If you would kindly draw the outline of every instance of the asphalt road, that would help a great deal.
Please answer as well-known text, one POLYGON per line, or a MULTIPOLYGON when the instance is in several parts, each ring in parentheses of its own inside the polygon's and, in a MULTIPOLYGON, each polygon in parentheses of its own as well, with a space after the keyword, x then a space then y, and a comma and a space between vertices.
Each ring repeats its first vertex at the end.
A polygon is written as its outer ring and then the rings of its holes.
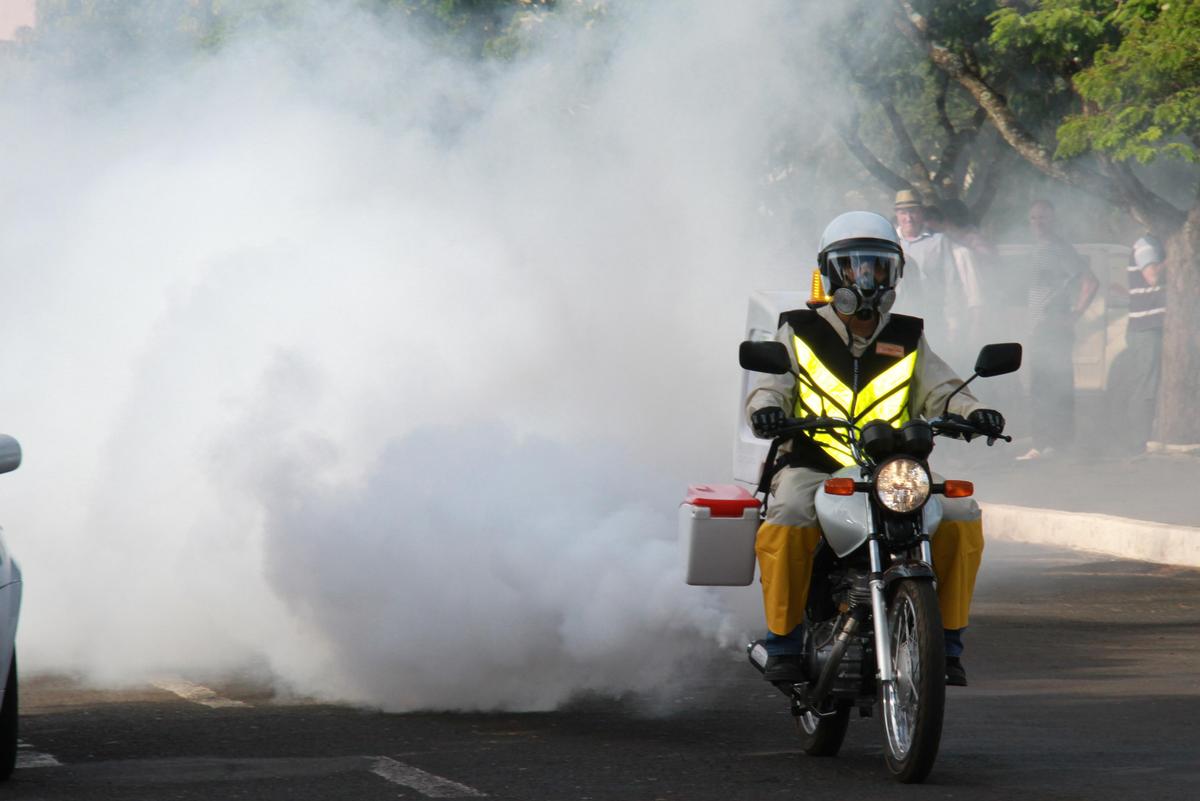
POLYGON ((989 546, 967 645, 971 687, 951 690, 941 756, 926 786, 902 787, 890 781, 882 761, 878 718, 854 721, 840 757, 816 760, 800 753, 785 699, 760 680, 741 654, 720 652, 679 679, 677 692, 665 701, 587 699, 547 714, 391 714, 274 699, 266 688, 245 682, 208 683, 216 697, 183 685, 102 691, 81 687, 64 677, 32 677, 23 682, 22 766, 0 790, 0 799, 363 799, 462 797, 539 800, 544 799, 1065 799, 1200 799, 1200 572, 999 543, 989 546))

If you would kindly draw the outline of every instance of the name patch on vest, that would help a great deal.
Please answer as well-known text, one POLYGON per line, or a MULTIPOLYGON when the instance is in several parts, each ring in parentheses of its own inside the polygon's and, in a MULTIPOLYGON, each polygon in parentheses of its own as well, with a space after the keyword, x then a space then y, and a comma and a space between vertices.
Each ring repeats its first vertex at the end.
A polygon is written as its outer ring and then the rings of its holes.
POLYGON ((877 354, 887 356, 895 357, 899 358, 905 356, 905 351, 904 347, 898 344, 889 343, 877 341, 875 350, 877 354))

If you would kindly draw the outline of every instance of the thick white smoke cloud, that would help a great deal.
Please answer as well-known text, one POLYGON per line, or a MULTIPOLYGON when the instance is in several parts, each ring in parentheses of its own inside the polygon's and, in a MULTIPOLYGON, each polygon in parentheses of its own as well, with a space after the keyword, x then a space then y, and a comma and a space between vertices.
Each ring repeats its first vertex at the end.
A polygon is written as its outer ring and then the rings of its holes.
POLYGON ((158 670, 215 671, 262 663, 289 689, 400 709, 425 707, 546 708, 583 689, 618 692, 663 684, 677 660, 757 623, 721 609, 714 594, 681 585, 674 543, 674 509, 685 483, 727 477, 730 424, 737 391, 733 355, 748 290, 796 275, 780 258, 797 220, 761 214, 768 155, 780 132, 816 138, 823 127, 812 111, 818 95, 796 54, 813 50, 787 3, 614 4, 601 25, 563 12, 533 55, 504 68, 456 61, 427 47, 416 33, 331 3, 283 29, 244 35, 214 57, 128 64, 111 83, 34 62, 0 90, 0 270, 0 361, 2 425, 26 446, 26 465, 0 481, 3 520, 28 582, 19 646, 26 670, 76 670, 98 681, 134 680, 158 670))
POLYGON ((536 439, 517 441, 501 427, 425 428, 388 446, 362 486, 320 487, 289 458, 279 465, 285 476, 270 476, 264 491, 269 503, 267 577, 300 620, 327 635, 332 655, 330 676, 313 678, 335 684, 337 696, 403 707, 476 705, 547 709, 578 690, 653 689, 670 679, 683 658, 711 650, 713 634, 729 639, 729 616, 702 594, 681 592, 675 544, 662 536, 674 522, 659 481, 601 449, 579 449, 536 439))

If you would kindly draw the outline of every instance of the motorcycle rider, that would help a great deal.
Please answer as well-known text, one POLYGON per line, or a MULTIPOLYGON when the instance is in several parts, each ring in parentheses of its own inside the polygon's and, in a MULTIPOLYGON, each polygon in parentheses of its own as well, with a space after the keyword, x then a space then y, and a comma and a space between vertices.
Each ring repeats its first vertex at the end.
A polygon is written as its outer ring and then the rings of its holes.
MULTIPOLYGON (((858 427, 878 418, 897 426, 915 417, 933 418, 942 414, 947 398, 963 382, 926 343, 921 318, 890 314, 905 260, 895 229, 882 215, 856 210, 838 216, 824 229, 818 259, 825 291, 832 301, 815 309, 784 313, 775 338, 789 347, 797 376, 762 374, 745 403, 752 431, 759 437, 772 438, 787 418, 813 416, 852 417, 858 427)), ((756 550, 761 576, 767 626, 765 678, 770 681, 803 681, 803 621, 819 532, 814 496, 830 473, 855 463, 842 433, 824 429, 795 438, 787 453, 787 465, 773 477, 766 518, 757 531, 756 550)), ((981 513, 975 500, 944 498, 944 518, 930 541, 946 640, 947 684, 965 686, 961 633, 967 625, 970 603, 983 549, 981 513)), ((950 412, 964 416, 984 434, 1000 435, 1005 419, 963 389, 950 400, 950 412)))

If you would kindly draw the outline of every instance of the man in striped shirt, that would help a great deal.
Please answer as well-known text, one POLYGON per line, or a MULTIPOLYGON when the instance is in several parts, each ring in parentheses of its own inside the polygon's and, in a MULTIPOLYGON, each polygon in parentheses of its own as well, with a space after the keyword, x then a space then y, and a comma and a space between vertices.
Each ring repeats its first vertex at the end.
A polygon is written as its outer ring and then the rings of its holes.
POLYGON ((1142 452, 1150 438, 1154 422, 1161 361, 1163 324, 1166 305, 1164 264, 1165 252, 1159 240, 1148 234, 1137 240, 1133 246, 1127 271, 1129 286, 1129 312, 1126 333, 1126 347, 1113 362, 1108 383, 1108 393, 1114 433, 1122 442, 1125 451, 1142 452))

